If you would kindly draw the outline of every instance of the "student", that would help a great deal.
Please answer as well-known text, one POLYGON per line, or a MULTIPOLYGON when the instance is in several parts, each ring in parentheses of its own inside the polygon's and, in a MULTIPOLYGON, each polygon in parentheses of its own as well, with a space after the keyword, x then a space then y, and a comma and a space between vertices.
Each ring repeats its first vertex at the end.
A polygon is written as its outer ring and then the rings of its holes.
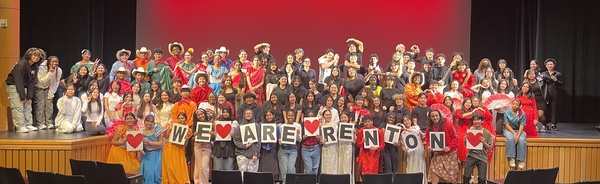
POLYGON ((429 83, 429 89, 424 90, 427 94, 427 106, 430 106, 434 104, 442 104, 444 101, 444 96, 439 90, 438 92, 439 85, 438 81, 434 80, 430 80, 429 83))
POLYGON ((428 115, 430 111, 431 113, 431 108, 428 107, 426 103, 427 103, 427 96, 425 92, 421 92, 418 96, 418 105, 414 107, 411 113, 413 124, 417 124, 420 127, 426 127, 427 125, 428 115))
POLYGON ((163 50, 158 48, 154 50, 154 60, 150 61, 147 66, 146 70, 150 79, 150 81, 158 81, 161 85, 159 86, 163 86, 159 89, 162 90, 171 90, 171 80, 172 72, 167 61, 163 60, 163 50))
POLYGON ((136 152, 131 152, 127 151, 126 146, 126 139, 127 131, 138 131, 139 129, 136 123, 136 119, 134 113, 127 113, 124 121, 120 121, 116 123, 114 129, 107 134, 111 140, 111 146, 107 160, 108 163, 115 163, 122 164, 126 173, 138 173, 140 167, 140 163, 137 158, 136 152))
POLYGON ((81 110, 86 117, 86 121, 84 126, 87 133, 91 135, 102 135, 106 133, 106 128, 103 122, 104 116, 104 106, 102 103, 102 95, 100 94, 98 89, 93 88, 88 92, 89 96, 84 100, 81 110))
POLYGON ((142 67, 138 67, 140 68, 134 69, 132 73, 135 78, 135 80, 131 82, 132 85, 136 84, 140 84, 141 88, 140 89, 140 93, 143 93, 141 94, 148 92, 150 89, 150 83, 147 81, 145 79, 147 75, 147 72, 142 67))
MULTIPOLYGON (((406 173, 423 173, 423 184, 427 184, 427 176, 425 158, 425 151, 422 145, 414 149, 409 151, 407 147, 403 145, 402 150, 407 154, 406 167, 406 173)), ((409 116, 403 116, 401 120, 401 124, 402 128, 401 134, 407 134, 413 132, 418 132, 419 138, 423 137, 424 134, 420 131, 420 126, 411 121, 409 116)), ((405 144, 402 140, 402 144, 405 144)))
POLYGON ((33 126, 31 103, 34 95, 34 88, 38 67, 36 63, 45 58, 43 50, 36 48, 29 48, 13 68, 7 77, 6 82, 12 115, 12 120, 17 132, 25 133, 26 132, 39 130, 33 126))
MULTIPOLYGON (((245 144, 242 141, 242 136, 241 127, 238 127, 235 131, 233 135, 233 140, 236 146, 235 150, 237 161, 238 167, 242 174, 247 171, 252 172, 258 172, 261 144, 260 139, 254 142, 249 142, 245 144)), ((243 117, 240 126, 247 124, 255 123, 256 129, 260 131, 260 125, 255 122, 253 115, 254 115, 254 111, 251 109, 247 109, 241 113, 243 117)), ((257 137, 261 137, 258 134, 257 137)))
MULTIPOLYGON (((210 166, 208 165, 210 164, 212 148, 213 148, 212 142, 193 142, 193 150, 195 161, 193 164, 194 170, 193 174, 193 178, 195 183, 205 184, 209 183, 210 166)), ((203 109, 199 108, 194 115, 194 125, 192 126, 194 129, 193 131, 197 133, 195 130, 197 126, 197 122, 213 122, 209 118, 207 112, 203 109)), ((214 135, 214 127, 210 132, 214 135)))
POLYGON ((440 111, 434 110, 429 113, 430 122, 427 129, 425 134, 426 140, 426 144, 429 151, 432 151, 430 143, 430 132, 445 132, 445 147, 440 151, 433 151, 430 165, 429 176, 432 184, 436 184, 440 182, 440 181, 444 181, 452 183, 456 183, 458 178, 459 166, 458 156, 456 151, 457 145, 457 140, 455 131, 452 123, 446 121, 442 116, 440 111))
MULTIPOLYGON (((279 135, 278 143, 280 147, 278 154, 278 160, 281 177, 284 183, 286 183, 286 175, 289 173, 295 174, 296 172, 295 164, 297 160, 298 152, 298 146, 295 144, 281 144, 281 135, 279 135)), ((302 128, 301 125, 293 120, 293 112, 289 111, 288 114, 288 120, 286 124, 296 126, 297 142, 300 142, 302 139, 300 132, 302 128)))
POLYGON ((358 165, 360 174, 377 174, 379 167, 379 160, 381 151, 384 149, 385 145, 384 138, 384 131, 373 126, 373 120, 372 116, 368 115, 362 118, 363 123, 364 127, 359 129, 357 133, 356 139, 356 144, 359 148, 358 165), (377 129, 379 146, 375 147, 365 148, 364 145, 364 133, 365 129, 377 129))
MULTIPOLYGON (((211 153, 213 157, 213 170, 234 170, 235 154, 235 145, 232 139, 224 141, 215 141, 211 153)), ((232 114, 232 108, 229 106, 224 106, 220 114, 219 121, 226 121, 231 122, 231 126, 232 128, 229 134, 232 137, 235 129, 239 126, 237 121, 234 118, 232 114)))
MULTIPOLYGON (((189 142, 188 140, 194 136, 191 130, 188 130, 184 140, 185 144, 183 145, 179 145, 168 142, 165 145, 163 149, 162 160, 163 160, 161 169, 162 175, 162 183, 190 183, 187 162, 186 163, 185 148, 189 142)), ((171 133, 174 124, 177 124, 191 126, 193 111, 190 116, 187 115, 188 113, 184 111, 180 111, 176 114, 174 110, 174 120, 172 120, 173 124, 169 124, 167 126, 164 137, 169 137, 171 133)), ((189 93, 189 88, 185 88, 182 92, 185 96, 186 100, 189 93)), ((193 103, 189 99, 189 103, 193 103)))
MULTIPOLYGON (((468 184, 471 177, 472 172, 475 166, 477 166, 478 174, 478 184, 486 184, 486 175, 488 159, 487 155, 486 150, 492 148, 492 134, 487 130, 482 128, 483 120, 483 114, 474 114, 471 119, 472 121, 471 123, 472 125, 470 129, 473 130, 483 130, 483 136, 479 137, 479 141, 484 145, 482 150, 473 149, 469 150, 467 159, 466 160, 463 178, 463 184, 468 184)), ((467 136, 465 135, 464 139, 467 140, 467 136)))
POLYGON ((83 131, 83 127, 81 124, 81 108, 82 104, 80 99, 75 96, 75 88, 73 85, 69 85, 66 89, 65 95, 58 100, 57 105, 58 109, 58 113, 55 119, 56 128, 56 132, 66 133, 70 133, 83 131))
POLYGON ((35 92, 36 116, 35 121, 36 119, 37 128, 42 130, 48 128, 54 128, 52 121, 53 109, 54 105, 53 102, 54 96, 58 87, 62 75, 62 71, 60 67, 58 67, 59 61, 58 57, 54 56, 50 56, 47 60, 41 63, 38 70, 37 81, 35 85, 35 92))
MULTIPOLYGON (((395 144, 385 143, 385 146, 381 153, 381 159, 383 162, 384 167, 383 172, 384 173, 390 173, 394 174, 399 172, 398 163, 398 144, 395 144)), ((385 124, 394 125, 397 125, 402 123, 398 123, 396 116, 394 112, 388 112, 388 113, 385 117, 385 124)), ((410 117, 406 115, 406 117, 410 122, 410 117)), ((411 124, 413 123, 409 123, 409 125, 411 124)), ((385 125, 383 126, 385 129, 385 125)))
MULTIPOLYGON (((277 157, 277 144, 275 143, 262 143, 261 145, 259 162, 260 164, 258 168, 259 173, 260 172, 269 172, 274 174, 272 175, 276 175, 279 174, 279 169, 278 167, 279 165, 277 157)), ((274 117, 275 116, 273 111, 266 111, 264 114, 264 119, 261 123, 261 125, 266 124, 275 124, 274 117)), ((276 130, 276 134, 280 134, 280 130, 276 130)))
POLYGON ((526 133, 523 128, 526 126, 526 117, 525 113, 521 108, 521 101, 516 98, 512 100, 512 104, 511 111, 504 113, 504 122, 505 128, 503 133, 506 138, 506 156, 509 160, 509 165, 512 169, 516 167, 515 157, 519 163, 518 165, 519 169, 525 169, 526 146, 527 148, 526 133))
MULTIPOLYGON (((321 154, 322 159, 321 170, 322 174, 339 174, 339 165, 337 157, 339 157, 339 153, 338 149, 339 149, 338 143, 334 143, 326 144, 329 140, 325 138, 321 139, 321 144, 323 144, 322 149, 322 156, 321 154)), ((333 126, 336 130, 339 126, 338 122, 332 122, 332 112, 328 110, 323 110, 322 115, 323 118, 320 120, 322 121, 321 126, 333 126)))
POLYGON ((141 158, 141 166, 138 174, 143 174, 143 184, 154 184, 161 183, 162 166, 162 148, 165 140, 164 135, 164 131, 161 127, 156 125, 154 116, 150 115, 145 117, 144 122, 144 129, 141 131, 144 137, 143 141, 143 145, 144 151, 141 158))
MULTIPOLYGON (((130 57, 131 51, 123 49, 117 51, 116 56, 118 60, 113 64, 111 70, 110 75, 110 79, 111 81, 116 80, 118 76, 117 75, 119 71, 122 72, 127 71, 128 75, 134 67, 135 67, 132 61, 127 59, 130 57)), ((130 77, 128 76, 119 79, 124 79, 127 81, 131 81, 130 77)))
MULTIPOLYGON (((409 79, 410 83, 406 84, 404 93, 406 97, 405 105, 410 111, 414 110, 412 109, 419 104, 419 95, 422 91, 421 89, 423 78, 422 74, 418 72, 414 72, 410 75, 409 79)), ((425 99, 426 101, 426 97, 425 95, 425 99)))

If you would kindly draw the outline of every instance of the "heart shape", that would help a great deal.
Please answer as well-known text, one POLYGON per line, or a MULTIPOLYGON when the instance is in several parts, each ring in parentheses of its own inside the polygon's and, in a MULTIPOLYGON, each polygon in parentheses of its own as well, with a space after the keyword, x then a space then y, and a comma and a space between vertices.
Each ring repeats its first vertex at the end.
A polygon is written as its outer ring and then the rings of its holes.
POLYGON ((482 133, 473 134, 472 132, 469 132, 465 135, 467 135, 467 141, 474 147, 475 147, 480 144, 482 143, 480 141, 479 138, 484 136, 483 135, 482 133))
POLYGON ((311 134, 315 134, 315 133, 318 129, 320 125, 320 121, 317 119, 310 121, 309 120, 305 120, 304 122, 304 126, 307 131, 311 134))
POLYGON ((232 128, 230 124, 224 124, 226 125, 218 124, 217 124, 215 128, 218 135, 222 138, 223 138, 227 137, 230 133, 232 128))
POLYGON ((142 143, 143 139, 143 135, 140 133, 139 133, 135 135, 131 134, 128 134, 127 137, 127 142, 130 146, 134 148, 138 148, 138 146, 142 143))

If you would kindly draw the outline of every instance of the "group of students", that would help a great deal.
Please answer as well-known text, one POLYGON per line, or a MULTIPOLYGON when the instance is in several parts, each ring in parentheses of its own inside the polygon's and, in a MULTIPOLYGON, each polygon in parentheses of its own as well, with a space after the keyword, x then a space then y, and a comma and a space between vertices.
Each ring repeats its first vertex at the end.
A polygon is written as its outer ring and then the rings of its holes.
POLYGON ((224 47, 202 51, 200 61, 193 61, 194 49, 185 50, 182 43, 174 42, 168 45, 169 57, 163 60, 163 50, 158 48, 151 51, 144 47, 137 50, 135 60, 129 60, 132 51, 123 49, 116 53, 117 60, 110 69, 97 60, 91 61, 91 51, 85 49, 81 51, 82 60, 71 67, 69 76, 61 81, 62 71, 58 66, 58 56, 46 57, 46 53, 38 48, 29 48, 10 73, 6 81, 16 132, 25 132, 55 128, 57 132, 67 133, 85 131, 91 135, 106 134, 112 141, 108 162, 123 163, 127 172, 144 174, 144 183, 189 183, 187 164, 194 158, 194 183, 208 183, 211 159, 215 170, 230 170, 271 172, 280 175, 285 182, 287 173, 296 173, 296 161, 300 153, 304 173, 353 174, 356 168, 362 174, 383 173, 398 173, 398 150, 407 152, 407 173, 420 172, 424 174, 424 183, 444 181, 456 183, 460 174, 459 167, 465 166, 463 182, 469 182, 473 166, 478 165, 480 183, 485 181, 486 164, 491 156, 496 135, 505 135, 507 144, 506 154, 512 167, 524 168, 526 137, 537 136, 537 121, 543 122, 542 130, 556 129, 556 123, 547 124, 545 113, 548 106, 551 119, 555 123, 554 115, 559 88, 563 83, 562 75, 554 69, 556 61, 550 58, 544 63, 548 71, 540 72, 534 59, 520 86, 512 71, 504 60, 498 61, 498 71, 493 70, 489 59, 484 58, 472 73, 460 52, 453 53, 451 63, 447 67, 445 54, 435 54, 432 48, 427 49, 424 57, 418 57, 420 50, 415 44, 408 52, 402 43, 397 46, 391 61, 385 69, 379 66, 378 54, 370 54, 368 67, 362 64, 363 43, 352 37, 346 41, 348 50, 341 64, 339 54, 328 48, 318 60, 319 75, 310 67, 312 63, 300 47, 287 56, 282 68, 269 52, 271 47, 267 42, 255 45, 253 61, 247 60, 248 54, 243 49, 239 53, 239 60, 228 59, 229 51, 224 47), (297 127, 298 145, 254 142, 242 143, 239 125, 252 124, 288 124, 297 127), (320 136, 307 136, 303 131, 305 117, 315 117, 321 120, 321 125, 354 124, 356 135, 353 142, 326 143, 330 141, 320 136), (194 142, 196 122, 210 122, 231 121, 230 141, 194 142), (383 133, 387 124, 401 126, 403 134, 418 133, 426 146, 409 150, 400 139, 397 144, 383 143, 383 133), (431 151, 429 132, 445 132, 445 149, 433 152, 428 174, 425 165, 425 151, 431 151), (483 129, 483 150, 466 149, 465 144, 467 129, 483 129), (130 152, 126 148, 127 131, 143 131, 144 151, 130 152), (170 136, 174 123, 189 126, 185 145, 174 144, 166 140, 170 136), (492 108, 484 107, 485 100, 495 94, 506 94, 512 103, 492 108), (364 148, 364 130, 378 129, 380 143, 378 147, 364 148), (53 98, 58 95, 58 115, 53 117, 53 98), (35 127, 31 115, 32 103, 36 107, 35 127), (416 63, 422 64, 422 71, 416 71, 416 63))

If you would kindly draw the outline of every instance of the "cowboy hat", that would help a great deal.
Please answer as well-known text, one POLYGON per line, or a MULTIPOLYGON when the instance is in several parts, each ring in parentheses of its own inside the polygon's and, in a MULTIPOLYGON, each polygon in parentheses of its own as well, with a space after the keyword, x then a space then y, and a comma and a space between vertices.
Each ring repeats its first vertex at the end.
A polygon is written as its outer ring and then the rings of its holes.
POLYGON ((117 60, 120 60, 119 55, 120 57, 121 53, 125 52, 126 54, 130 56, 131 55, 131 51, 123 49, 122 49, 118 51, 117 50, 116 56, 117 60))
POLYGON ((130 71, 126 69, 122 66, 123 67, 120 67, 116 70, 113 71, 114 74, 116 74, 120 72, 125 72, 127 77, 128 75, 129 77, 130 71))
POLYGON ((184 84, 181 89, 184 90, 182 89, 187 89, 191 91, 192 89, 192 87, 187 85, 188 84, 184 84))
POLYGON ((172 42, 174 43, 169 43, 168 48, 169 53, 172 55, 175 55, 172 52, 172 48, 175 46, 181 47, 180 48, 183 54, 184 48, 184 46, 180 43, 176 42, 172 42))
POLYGON ((220 48, 215 50, 215 54, 216 52, 217 54, 221 52, 226 52, 227 54, 228 56, 229 54, 229 50, 225 48, 227 47, 222 46, 220 48))
POLYGON ((140 57, 140 54, 143 53, 148 53, 148 56, 152 55, 152 52, 145 47, 142 47, 138 50, 136 50, 136 56, 139 57, 140 57))
POLYGON ((418 85, 424 85, 425 78, 423 73, 417 72, 413 72, 409 77, 409 82, 407 83, 412 83, 413 79, 413 77, 418 75, 419 76, 421 77, 421 83, 418 85))
POLYGON ((132 73, 135 77, 136 73, 144 73, 145 76, 147 74, 143 67, 139 67, 139 68, 133 70, 132 73))

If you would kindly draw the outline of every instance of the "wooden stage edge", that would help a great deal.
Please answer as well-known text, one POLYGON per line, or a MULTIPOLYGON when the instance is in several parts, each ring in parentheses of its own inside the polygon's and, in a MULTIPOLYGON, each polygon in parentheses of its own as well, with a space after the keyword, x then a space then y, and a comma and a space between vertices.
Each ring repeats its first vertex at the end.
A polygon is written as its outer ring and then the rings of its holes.
POLYGON ((106 161, 109 151, 111 145, 109 139, 105 136, 95 136, 70 140, 26 140, 4 139, 0 139, 0 166, 7 167, 18 168, 24 176, 26 170, 46 172, 51 172, 71 175, 71 169, 69 159, 91 160, 102 161, 106 161))
MULTIPOLYGON (((72 174, 69 162, 70 158, 85 160, 106 161, 110 147, 110 142, 104 135, 70 140, 30 140, 0 139, 0 166, 18 168, 24 176, 26 170, 72 174)), ((556 182, 561 183, 572 183, 582 181, 600 181, 600 139, 556 138, 528 138, 526 169, 534 169, 560 167, 556 182)), ((494 158, 488 165, 488 179, 495 179, 504 178, 509 169, 507 160, 505 156, 505 140, 502 136, 496 140, 494 158)), ((401 167, 401 173, 405 171, 406 165, 405 161, 406 157, 401 150, 399 155, 401 167)))

